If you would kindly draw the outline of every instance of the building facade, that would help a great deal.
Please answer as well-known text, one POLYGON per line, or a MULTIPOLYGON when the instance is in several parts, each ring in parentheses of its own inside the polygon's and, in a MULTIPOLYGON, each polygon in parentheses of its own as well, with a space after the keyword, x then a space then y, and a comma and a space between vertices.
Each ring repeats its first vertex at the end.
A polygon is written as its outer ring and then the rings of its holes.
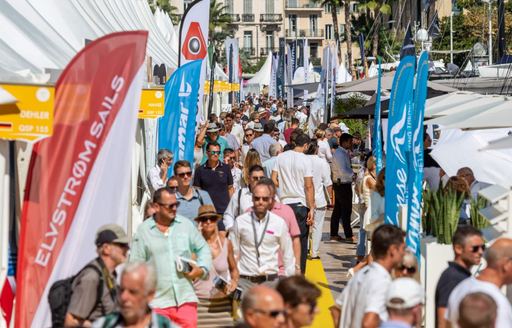
MULTIPOLYGON (((257 61, 262 58, 266 58, 269 53, 278 50, 279 38, 284 38, 288 41, 303 39, 307 39, 310 52, 311 61, 316 65, 320 65, 324 47, 334 42, 334 30, 331 10, 330 6, 322 6, 317 2, 309 0, 216 0, 226 6, 226 11, 232 18, 234 34, 238 40, 240 49, 252 60, 257 61)), ((341 40, 344 39, 345 20, 343 8, 338 8, 337 15, 341 40)), ((171 0, 171 4, 178 8, 178 13, 182 14, 192 0, 171 0)), ((353 44, 353 59, 359 58, 359 45, 353 44)), ((342 43, 342 61, 346 62, 346 45, 342 43)), ((355 8, 355 1, 350 8, 355 8)))

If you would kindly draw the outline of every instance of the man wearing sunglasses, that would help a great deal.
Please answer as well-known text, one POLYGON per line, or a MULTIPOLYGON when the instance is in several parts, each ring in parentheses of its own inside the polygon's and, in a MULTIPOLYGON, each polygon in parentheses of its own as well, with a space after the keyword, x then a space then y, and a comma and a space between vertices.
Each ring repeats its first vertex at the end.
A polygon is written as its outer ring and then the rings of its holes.
POLYGON ((192 186, 192 179, 193 175, 191 165, 187 160, 180 160, 175 163, 174 168, 174 176, 177 178, 178 186, 176 193, 176 197, 180 204, 177 210, 177 214, 181 215, 189 219, 195 223, 194 219, 200 206, 205 205, 214 205, 208 192, 192 186))
POLYGON ((481 231, 469 225, 459 227, 456 231, 452 239, 452 245, 455 256, 454 262, 448 262, 448 267, 441 275, 438 282, 435 295, 436 317, 437 327, 442 328, 447 327, 447 322, 445 319, 445 313, 447 308, 450 295, 457 285, 467 278, 471 276, 470 270, 472 266, 479 264, 483 255, 485 246, 481 231))
MULTIPOLYGON (((485 259, 487 263, 487 267, 476 277, 472 276, 461 282, 452 292, 449 298, 448 305, 445 317, 451 323, 451 327, 458 327, 459 313, 459 307, 461 302, 466 295, 477 292, 482 292, 490 296, 495 302, 497 306, 497 315, 495 327, 512 327, 512 306, 506 296, 501 289, 506 286, 512 284, 512 239, 505 237, 496 240, 489 249, 485 252, 485 259)), ((482 248, 484 244, 477 245, 472 245, 476 248, 482 248)))
MULTIPOLYGON (((229 203, 230 199, 234 192, 233 185, 233 179, 230 167, 222 162, 220 159, 221 151, 221 146, 215 142, 211 142, 207 147, 207 162, 197 168, 194 175, 193 185, 202 189, 208 192, 219 215, 223 215, 229 203)), ((219 231, 226 233, 222 220, 218 220, 219 231)))
POLYGON ((207 279, 210 266, 212 265, 210 248, 193 223, 188 219, 176 213, 180 203, 176 200, 176 194, 167 188, 161 188, 154 193, 153 200, 156 210, 155 216, 146 220, 139 226, 133 239, 129 261, 153 262, 157 271, 158 282, 157 283, 156 296, 151 302, 151 307, 155 312, 168 318, 182 327, 197 327, 197 297, 194 291, 192 283, 197 279, 207 279), (191 259, 192 254, 196 254, 195 263, 188 262, 191 269, 187 270, 183 269, 184 264, 181 258, 191 259))
POLYGON ((209 123, 206 132, 206 136, 205 141, 203 145, 203 158, 201 164, 205 164, 208 159, 208 145, 211 143, 215 143, 220 146, 219 160, 223 161, 223 153, 224 149, 229 147, 227 140, 223 137, 219 135, 220 128, 217 123, 209 123))
POLYGON ((272 190, 266 185, 257 183, 253 190, 253 212, 245 213, 236 218, 234 225, 230 232, 230 238, 233 244, 235 256, 238 256, 238 268, 240 273, 239 288, 245 293, 253 286, 262 284, 274 287, 278 281, 278 259, 276 255, 280 249, 283 254, 283 261, 285 269, 285 275, 288 276, 295 274, 295 260, 292 248, 292 242, 288 232, 288 229, 283 219, 268 210, 272 201, 272 190))
POLYGON ((280 294, 272 288, 260 285, 252 288, 245 293, 241 304, 241 307, 245 325, 241 327, 258 328, 281 328, 285 322, 285 315, 283 299, 280 294))

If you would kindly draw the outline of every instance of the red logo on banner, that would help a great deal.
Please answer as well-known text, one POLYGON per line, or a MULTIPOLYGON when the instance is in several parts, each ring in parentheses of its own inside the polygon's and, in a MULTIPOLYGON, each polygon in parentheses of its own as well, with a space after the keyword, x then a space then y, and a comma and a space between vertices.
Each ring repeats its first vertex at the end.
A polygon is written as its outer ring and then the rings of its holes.
POLYGON ((190 26, 185 39, 183 43, 182 52, 184 56, 187 60, 195 60, 202 59, 206 56, 207 52, 206 45, 204 38, 202 34, 200 26, 198 22, 191 22, 190 26))

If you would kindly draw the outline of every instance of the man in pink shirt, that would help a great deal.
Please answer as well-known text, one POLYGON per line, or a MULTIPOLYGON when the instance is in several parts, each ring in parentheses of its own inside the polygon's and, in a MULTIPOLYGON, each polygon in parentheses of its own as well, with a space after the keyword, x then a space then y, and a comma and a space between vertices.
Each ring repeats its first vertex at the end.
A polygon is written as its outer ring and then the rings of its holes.
MULTIPOLYGON (((270 205, 270 211, 283 219, 288 227, 289 234, 292 239, 293 251, 295 258, 296 262, 295 268, 296 274, 301 274, 300 267, 300 230, 294 213, 291 207, 285 204, 276 201, 276 190, 275 185, 271 179, 266 178, 262 178, 258 183, 267 185, 271 191, 271 199, 273 200, 270 205)), ((279 275, 284 277, 284 267, 282 259, 282 252, 280 251, 278 255, 279 269, 279 275)))

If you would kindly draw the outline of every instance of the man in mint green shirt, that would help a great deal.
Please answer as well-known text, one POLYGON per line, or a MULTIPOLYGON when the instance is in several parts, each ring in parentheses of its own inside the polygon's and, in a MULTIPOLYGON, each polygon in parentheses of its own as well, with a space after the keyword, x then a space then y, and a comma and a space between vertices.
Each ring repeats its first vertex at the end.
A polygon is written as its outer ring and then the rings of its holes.
POLYGON ((223 137, 219 135, 220 127, 215 123, 209 123, 208 127, 206 131, 206 136, 205 141, 203 145, 203 158, 201 162, 201 165, 205 164, 208 158, 207 153, 208 144, 213 142, 217 142, 221 147, 220 151, 219 160, 223 163, 223 155, 224 149, 229 148, 227 140, 223 137))
POLYGON ((191 220, 176 214, 179 204, 173 191, 165 187, 156 191, 153 197, 156 211, 155 215, 141 224, 137 230, 132 242, 129 261, 152 261, 156 267, 158 280, 156 294, 151 306, 156 313, 163 315, 183 327, 197 327, 197 304, 198 300, 193 289, 193 281, 199 279, 206 279, 211 265, 211 253, 208 245, 191 220), (178 257, 191 259, 192 254, 196 254, 195 264, 191 264, 191 272, 179 272, 177 264, 178 257))

